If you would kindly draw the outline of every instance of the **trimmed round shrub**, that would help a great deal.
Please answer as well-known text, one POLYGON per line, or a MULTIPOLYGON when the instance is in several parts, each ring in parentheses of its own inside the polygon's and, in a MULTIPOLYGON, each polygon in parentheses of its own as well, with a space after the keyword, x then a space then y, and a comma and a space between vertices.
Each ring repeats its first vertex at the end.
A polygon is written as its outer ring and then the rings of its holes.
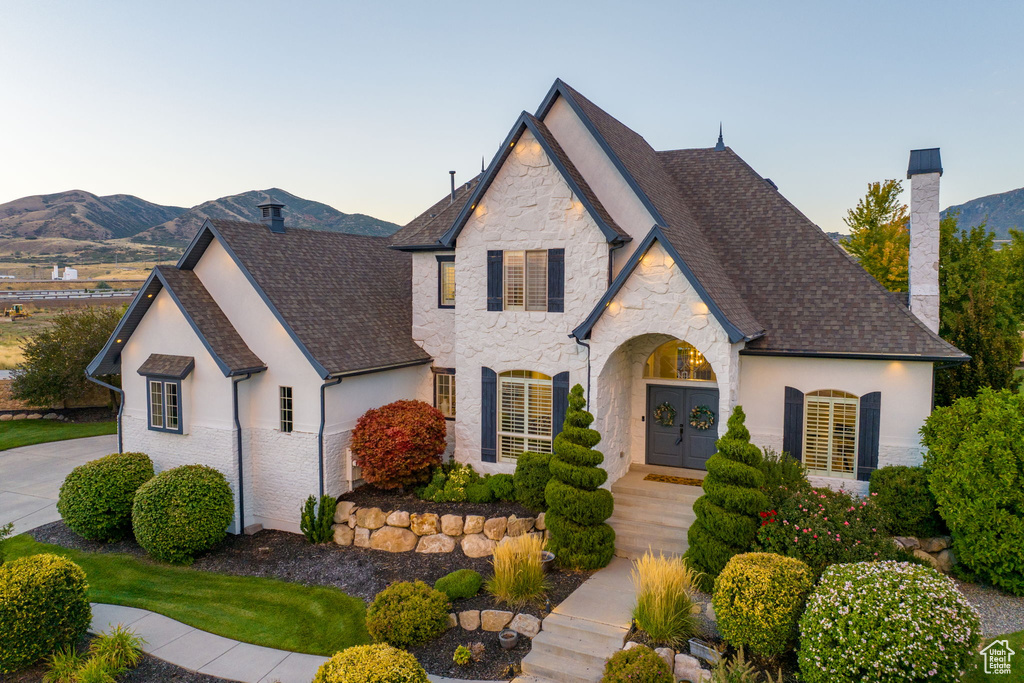
POLYGON ((164 471, 142 486, 137 492, 132 511, 132 522, 136 541, 154 558, 170 562, 190 563, 195 555, 209 549, 224 539, 228 525, 232 522, 234 511, 233 493, 223 474, 212 468, 201 465, 187 465, 164 471))
POLYGON ((537 513, 546 510, 545 489, 551 475, 549 466, 551 454, 526 451, 518 456, 514 476, 514 486, 515 500, 537 513))
POLYGON ((947 530, 938 513, 935 499, 929 487, 925 470, 921 467, 887 466, 876 470, 871 474, 869 490, 884 518, 886 531, 892 535, 911 536, 921 538, 933 537, 945 534, 947 530))
POLYGON ((960 563, 981 580, 1018 595, 1024 595, 1024 450, 1024 394, 982 389, 976 397, 958 399, 953 405, 935 410, 922 427, 923 443, 928 449, 924 460, 931 491, 936 495, 938 510, 951 532, 954 552, 960 563))
POLYGON ((668 663, 649 647, 640 645, 627 650, 621 650, 617 652, 607 661, 601 683, 674 683, 674 677, 668 663))
POLYGON ((106 542, 119 540, 130 534, 132 526, 131 516, 134 497, 138 489, 154 476, 153 463, 145 453, 122 453, 109 455, 77 467, 66 477, 60 489, 57 508, 63 520, 72 531, 87 539, 106 542))
POLYGON ((412 654, 385 644, 353 646, 334 655, 319 668, 312 683, 430 683, 426 672, 412 654))
POLYGON ((11 673, 27 667, 61 648, 74 646, 85 634, 91 622, 91 609, 87 593, 86 575, 80 567, 66 558, 50 554, 41 554, 15 560, 0 566, 0 673, 11 673))
POLYGON ((494 474, 486 477, 486 482, 495 500, 508 501, 514 500, 514 482, 513 475, 507 474, 494 474))
POLYGON ((489 503, 494 502, 494 497, 491 489, 487 483, 482 482, 469 484, 466 488, 466 494, 465 501, 476 504, 489 503))
POLYGON ((483 580, 480 573, 470 569, 458 569, 435 581, 434 588, 443 593, 451 600, 471 598, 477 594, 482 586, 483 580))
POLYGON ((383 642, 401 648, 420 645, 442 634, 447 628, 450 603, 447 595, 418 580, 414 582, 394 583, 377 594, 367 610, 366 619, 367 631, 376 642, 383 642))
POLYGON ((441 464, 441 457, 446 447, 447 424, 442 413, 425 402, 413 400, 400 400, 366 412, 357 422, 351 438, 351 448, 365 481, 380 489, 393 489, 426 481, 432 468, 441 464))
POLYGON ((793 647, 798 635, 798 623, 808 595, 814 586, 814 574, 806 564, 798 560, 771 553, 747 553, 733 556, 716 579, 712 600, 719 630, 726 641, 736 648, 743 647, 749 652, 759 657, 769 659, 780 656, 793 647))
POLYGON ((809 598, 800 625, 799 667, 804 680, 810 683, 828 683, 933 681, 953 683, 960 680, 980 640, 980 623, 977 613, 951 580, 932 569, 902 562, 885 561, 834 565, 826 570, 809 598))

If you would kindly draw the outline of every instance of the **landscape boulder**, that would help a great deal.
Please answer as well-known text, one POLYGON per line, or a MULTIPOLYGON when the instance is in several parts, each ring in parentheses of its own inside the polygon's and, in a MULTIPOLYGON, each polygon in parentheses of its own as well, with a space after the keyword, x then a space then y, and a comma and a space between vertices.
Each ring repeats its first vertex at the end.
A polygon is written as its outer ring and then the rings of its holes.
POLYGON ((508 536, 517 537, 525 534, 533 530, 535 522, 534 518, 519 518, 514 515, 507 518, 507 528, 506 532, 508 536))
POLYGON ((495 547, 495 542, 482 534, 470 534, 463 537, 461 543, 461 547, 465 556, 472 558, 478 558, 487 557, 492 555, 495 547))
POLYGON ((464 522, 463 533, 468 534, 478 534, 483 532, 484 523, 486 518, 484 516, 476 515, 467 515, 464 522))
POLYGON ((410 515, 410 526, 413 532, 419 536, 426 536, 439 533, 439 518, 437 514, 433 513, 418 514, 414 513, 410 515))
POLYGON ((459 613, 458 617, 460 626, 464 629, 472 631, 477 630, 480 626, 480 610, 468 610, 459 613))
POLYGON ((541 630, 541 621, 538 617, 525 613, 520 613, 513 618, 509 626, 513 630, 523 636, 531 638, 535 637, 541 630))
POLYGON ((661 647, 659 648, 655 648, 655 652, 667 663, 671 670, 674 666, 675 651, 670 648, 666 647, 661 647))
POLYGON ((481 613, 481 626, 484 631, 496 632, 501 630, 509 624, 513 617, 513 613, 509 611, 497 610, 483 610, 481 613))
POLYGON ((535 529, 539 531, 543 531, 546 529, 545 520, 545 512, 540 512, 537 516, 535 522, 535 529))
POLYGON ((359 547, 366 548, 370 547, 370 530, 358 526, 354 531, 354 546, 359 547))
POLYGON ((463 532, 463 518, 459 515, 454 515, 448 514, 441 517, 440 521, 442 533, 451 536, 461 536, 463 532))
POLYGON ((507 529, 507 518, 503 517, 497 517, 488 519, 484 522, 484 535, 493 541, 497 541, 504 537, 507 529))
POLYGON ((381 550, 389 552, 406 552, 411 551, 416 548, 417 540, 417 536, 407 529, 396 527, 385 526, 374 531, 370 539, 370 547, 377 550, 381 550))
POLYGON ((334 522, 337 524, 347 523, 356 505, 350 501, 338 501, 334 516, 334 522))
POLYGON ((353 529, 346 524, 335 524, 333 527, 333 539, 335 543, 341 546, 348 546, 353 543, 354 535, 353 529))
POLYGON ((936 537, 920 539, 920 549, 928 553, 937 553, 950 547, 951 543, 951 539, 948 537, 939 536, 941 537, 936 537))
POLYGON ((393 527, 408 528, 410 525, 410 513, 403 511, 394 511, 386 518, 386 524, 393 527))
MULTIPOLYGON (((449 553, 453 551, 457 541, 451 536, 441 533, 420 537, 415 547, 416 552, 421 553, 449 553)), ((415 536, 411 532, 407 532, 415 536)))
POLYGON ((375 507, 371 508, 361 508, 356 511, 356 526, 371 530, 375 530, 384 526, 386 522, 386 515, 380 508, 375 507))

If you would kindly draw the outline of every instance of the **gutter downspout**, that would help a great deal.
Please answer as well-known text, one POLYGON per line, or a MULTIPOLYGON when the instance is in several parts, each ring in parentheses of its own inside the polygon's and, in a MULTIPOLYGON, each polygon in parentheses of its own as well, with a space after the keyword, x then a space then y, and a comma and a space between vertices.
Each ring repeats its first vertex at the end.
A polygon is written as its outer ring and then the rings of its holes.
POLYGON ((253 377, 251 372, 242 377, 232 379, 233 416, 236 435, 238 486, 239 512, 239 535, 243 535, 245 530, 244 519, 244 489, 243 466, 243 439, 239 417, 238 396, 238 384, 253 377))
POLYGON ((321 386, 320 391, 320 420, 318 436, 318 462, 319 496, 323 498, 325 490, 324 453, 325 411, 325 389, 330 386, 335 386, 341 383, 344 378, 338 377, 336 381, 330 382, 325 381, 321 386))
POLYGON ((97 379, 86 372, 86 378, 90 381, 94 383, 117 393, 120 398, 117 418, 118 453, 123 453, 123 432, 122 428, 123 420, 122 421, 125 400, 124 399, 124 393, 123 389, 112 385, 97 379))

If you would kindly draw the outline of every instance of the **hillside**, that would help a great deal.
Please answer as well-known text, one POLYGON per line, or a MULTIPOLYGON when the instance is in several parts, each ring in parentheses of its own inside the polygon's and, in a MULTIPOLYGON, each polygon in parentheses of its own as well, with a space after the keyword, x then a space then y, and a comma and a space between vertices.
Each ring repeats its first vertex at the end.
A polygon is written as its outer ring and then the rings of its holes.
POLYGON ((271 197, 284 204, 285 225, 354 234, 384 236, 392 234, 399 229, 398 225, 362 214, 345 214, 323 203, 301 198, 278 188, 271 188, 263 191, 251 191, 202 203, 175 217, 136 235, 133 241, 169 245, 185 245, 192 237, 207 218, 254 221, 258 218, 257 205, 271 197))
POLYGON ((0 235, 11 238, 62 238, 80 240, 101 240, 131 237, 154 225, 166 222, 186 212, 185 208, 157 205, 131 195, 98 196, 80 189, 53 194, 29 196, 0 205, 0 235))
POLYGON ((960 210, 960 217, 958 223, 959 227, 972 227, 987 221, 987 228, 996 233, 996 239, 1009 239, 1008 231, 1012 228, 1024 229, 1024 187, 1015 190, 986 196, 971 200, 960 205, 948 207, 941 215, 946 216, 948 212, 960 210))

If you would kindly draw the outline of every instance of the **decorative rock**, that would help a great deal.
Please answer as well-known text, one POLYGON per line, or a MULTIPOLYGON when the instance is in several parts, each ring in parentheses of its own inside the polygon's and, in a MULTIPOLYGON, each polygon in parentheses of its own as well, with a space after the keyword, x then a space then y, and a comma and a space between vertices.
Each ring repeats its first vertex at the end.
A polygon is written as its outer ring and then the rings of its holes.
POLYGON ((386 519, 386 524, 393 527, 408 528, 410 525, 410 516, 408 512, 402 511, 395 511, 388 515, 386 519))
POLYGON ((370 539, 370 547, 377 550, 381 550, 389 552, 407 552, 412 550, 416 547, 417 539, 415 535, 409 530, 396 527, 384 527, 374 531, 370 539))
POLYGON ((937 568, 944 573, 949 573, 952 568, 957 562, 955 555, 952 549, 947 548, 937 553, 934 557, 937 564, 937 568))
POLYGON ((494 553, 495 542, 489 539, 482 534, 468 534, 461 540, 461 548, 466 556, 472 558, 478 558, 490 556, 494 553))
POLYGON ((468 534, 479 534, 483 532, 485 517, 477 515, 467 515, 464 522, 463 533, 468 534))
POLYGON ((703 672, 698 660, 692 656, 680 653, 675 656, 674 665, 674 674, 676 680, 689 681, 696 683, 702 680, 703 672))
POLYGON ((361 547, 366 548, 370 547, 370 532, 368 529, 357 527, 354 531, 354 545, 357 547, 361 547))
POLYGON ((918 539, 914 537, 894 536, 894 541, 907 550, 912 550, 920 547, 918 539))
POLYGON ((624 645, 623 650, 629 650, 639 646, 640 644, 637 642, 633 641, 629 641, 624 645))
POLYGON ((481 614, 479 610, 468 610, 459 613, 458 615, 459 623, 463 629, 472 631, 480 628, 481 614))
POLYGON ((384 526, 386 521, 386 514, 379 508, 376 507, 372 508, 360 508, 355 512, 357 526, 371 530, 375 530, 384 526))
MULTIPOLYGON (((442 533, 420 537, 415 549, 419 553, 449 553, 453 551, 457 541, 451 536, 442 533)), ((411 532, 407 532, 414 536, 411 532)))
POLYGON ((541 621, 538 617, 525 613, 518 613, 512 620, 509 627, 521 635, 533 639, 541 630, 541 621))
POLYGON ((500 610, 483 610, 481 613, 481 626, 484 631, 496 632, 506 627, 513 618, 512 612, 500 610))
POLYGON ((709 620, 717 623, 717 617, 714 610, 713 605, 710 601, 706 606, 705 615, 709 620))
POLYGON ((59 416, 55 413, 51 413, 44 414, 43 419, 46 420, 55 420, 59 419, 59 416))
POLYGON ((11 414, 2 414, 4 415, 0 415, 0 421, 10 421, 14 419, 14 416, 11 414))
POLYGON ((355 529, 357 527, 356 516, 354 512, 349 515, 348 524, 351 528, 355 529))
POLYGON ((338 524, 347 523, 356 505, 350 501, 338 501, 334 517, 334 522, 338 524))
POLYGON ((656 648, 655 651, 668 665, 671 670, 674 666, 674 662, 675 652, 671 648, 664 647, 660 648, 656 648))
POLYGON ((494 541, 500 540, 505 535, 507 527, 507 518, 503 517, 487 519, 484 524, 484 533, 486 537, 494 541))
POLYGON ((459 515, 443 515, 440 520, 442 533, 451 536, 461 536, 463 532, 463 518, 459 515))
POLYGON ((937 553, 950 547, 951 541, 950 537, 939 537, 920 539, 920 549, 929 553, 937 553))
POLYGON ((449 613, 448 618, 448 628, 450 629, 458 626, 458 616, 454 613, 449 613))
POLYGON ((334 532, 333 539, 336 544, 343 546, 348 546, 353 543, 354 535, 354 530, 346 524, 336 524, 332 527, 334 532))
POLYGON ((13 416, 14 421, 15 420, 22 420, 27 419, 28 415, 25 413, 18 413, 13 416))
POLYGON ((537 516, 535 522, 535 529, 539 531, 543 531, 546 529, 545 520, 545 512, 540 512, 537 516))
POLYGON ((426 536, 439 533, 439 519, 437 514, 433 513, 418 514, 414 513, 410 515, 410 526, 413 532, 419 536, 426 536))
POLYGON ((514 537, 520 536, 533 530, 535 522, 534 518, 518 518, 514 515, 507 518, 507 535, 514 537))
POLYGON ((704 607, 703 603, 695 602, 691 608, 691 613, 695 614, 699 614, 703 611, 704 607))
POLYGON ((33 420, 35 420, 42 419, 42 415, 39 413, 32 413, 27 415, 26 419, 33 420))
POLYGON ((938 562, 935 557, 924 551, 920 549, 916 549, 912 552, 914 556, 929 563, 929 565, 936 569, 939 569, 938 562))

